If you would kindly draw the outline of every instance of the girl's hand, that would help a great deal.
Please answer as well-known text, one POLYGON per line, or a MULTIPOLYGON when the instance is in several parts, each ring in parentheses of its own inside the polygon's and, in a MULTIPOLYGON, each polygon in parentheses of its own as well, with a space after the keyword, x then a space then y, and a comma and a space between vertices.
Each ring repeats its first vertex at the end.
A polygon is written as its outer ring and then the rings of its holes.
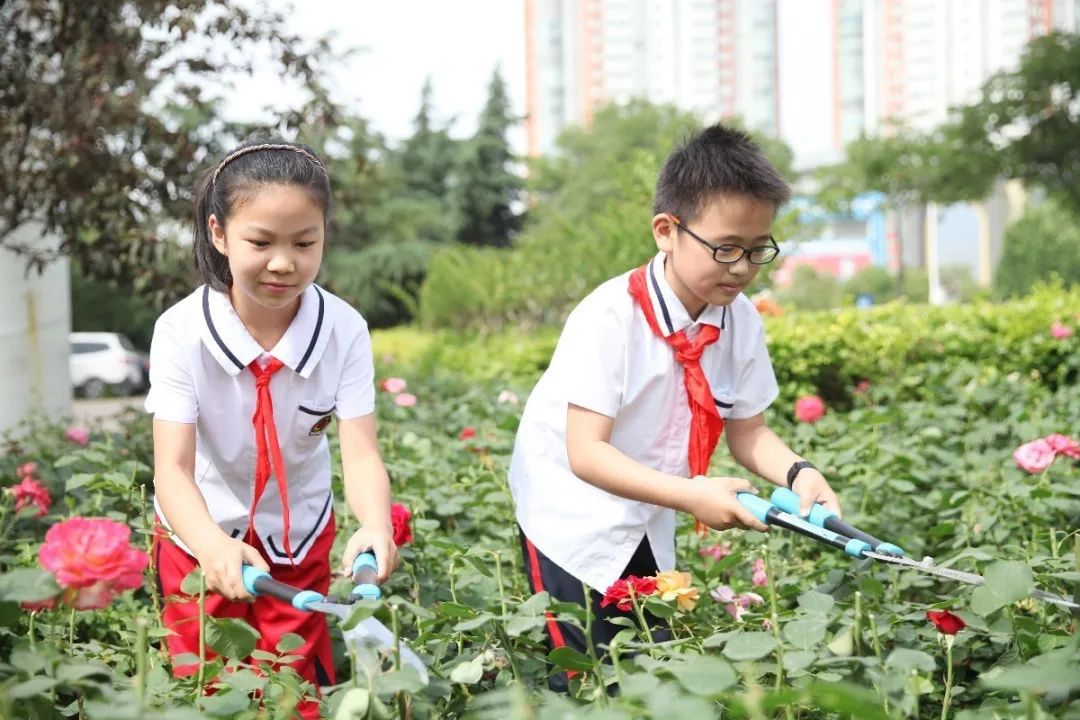
POLYGON ((342 560, 341 576, 352 577, 352 566, 357 556, 365 551, 373 551, 378 568, 378 584, 384 583, 396 568, 399 562, 397 547, 393 541, 393 532, 391 527, 366 526, 356 531, 348 541, 342 560))
POLYGON ((806 468, 800 471, 791 488, 800 498, 800 516, 805 517, 809 515, 811 507, 815 502, 820 503, 837 514, 838 518, 842 516, 838 498, 823 475, 818 470, 811 468, 806 468))
POLYGON ((244 586, 242 578, 242 564, 249 564, 269 573, 269 565, 255 548, 238 539, 219 531, 219 534, 193 550, 205 577, 207 589, 234 601, 253 601, 253 597, 244 586))

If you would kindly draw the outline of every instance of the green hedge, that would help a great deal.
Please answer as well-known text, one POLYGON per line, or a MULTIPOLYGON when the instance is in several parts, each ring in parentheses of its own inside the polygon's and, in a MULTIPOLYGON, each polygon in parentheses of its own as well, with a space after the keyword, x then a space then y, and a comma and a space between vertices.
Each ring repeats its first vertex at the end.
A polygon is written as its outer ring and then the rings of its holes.
MULTIPOLYGON (((1004 303, 980 302, 939 307, 893 303, 875 308, 788 314, 766 320, 771 357, 782 389, 782 402, 789 402, 802 393, 817 392, 831 404, 848 404, 858 381, 898 381, 918 396, 929 375, 947 374, 952 363, 968 359, 998 373, 1022 373, 1053 388, 1080 381, 1080 287, 1064 290, 1060 284, 1040 285, 1028 296, 1004 303), (1052 338, 1049 327, 1056 320, 1073 328, 1076 334, 1066 339, 1052 338)), ((412 328, 399 328, 375 333, 376 361, 382 375, 391 372, 430 374, 445 370, 478 379, 499 378, 519 384, 532 384, 547 365, 559 336, 559 327, 547 327, 531 332, 515 330, 483 335, 464 335, 452 331, 428 332, 412 328)))

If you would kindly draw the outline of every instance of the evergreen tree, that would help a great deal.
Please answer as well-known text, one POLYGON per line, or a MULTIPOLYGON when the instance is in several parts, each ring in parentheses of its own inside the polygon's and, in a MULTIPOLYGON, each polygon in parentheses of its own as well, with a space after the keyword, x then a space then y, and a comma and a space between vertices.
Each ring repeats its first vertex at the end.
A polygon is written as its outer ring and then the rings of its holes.
POLYGON ((497 68, 489 85, 488 98, 482 112, 476 133, 464 145, 458 170, 457 181, 453 189, 460 221, 457 234, 459 242, 475 245, 507 246, 521 227, 522 217, 517 208, 522 199, 523 179, 514 170, 515 157, 511 151, 507 137, 508 129, 518 121, 511 116, 505 84, 497 68))

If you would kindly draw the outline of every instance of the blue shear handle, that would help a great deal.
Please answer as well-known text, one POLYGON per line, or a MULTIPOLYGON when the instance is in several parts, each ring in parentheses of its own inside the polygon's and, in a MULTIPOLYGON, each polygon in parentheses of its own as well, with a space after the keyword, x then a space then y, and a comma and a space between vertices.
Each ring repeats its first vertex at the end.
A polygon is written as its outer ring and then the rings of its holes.
POLYGON ((843 536, 826 529, 815 526, 789 513, 784 512, 776 506, 752 493, 740 492, 735 495, 740 503, 759 519, 767 524, 783 527, 841 550, 854 557, 862 557, 862 553, 870 549, 870 545, 863 541, 843 536))
POLYGON ((356 556, 352 567, 355 586, 352 591, 352 595, 367 599, 379 599, 381 595, 381 590, 378 585, 378 566, 374 554, 369 551, 356 556))
MULTIPOLYGON (((811 524, 867 543, 877 552, 902 556, 906 554, 901 548, 893 544, 884 542, 870 534, 843 522, 835 513, 819 503, 813 503, 808 519, 811 524)), ((784 511, 798 516, 801 502, 798 495, 788 488, 776 488, 773 492, 771 497, 772 503, 784 511)))
POLYGON ((269 573, 250 565, 244 564, 242 568, 242 577, 244 585, 248 592, 255 596, 264 595, 273 597, 288 603, 300 610, 309 610, 308 604, 322 602, 327 599, 320 593, 310 590, 303 590, 273 579, 269 573))

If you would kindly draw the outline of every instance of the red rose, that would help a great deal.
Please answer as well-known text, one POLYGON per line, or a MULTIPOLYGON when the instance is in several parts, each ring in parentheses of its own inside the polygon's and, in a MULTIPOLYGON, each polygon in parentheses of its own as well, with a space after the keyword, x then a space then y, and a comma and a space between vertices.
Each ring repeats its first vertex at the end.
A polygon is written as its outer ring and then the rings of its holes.
POLYGON ((636 597, 644 597, 652 595, 656 592, 657 584, 655 577, 637 577, 632 575, 615 581, 607 590, 601 602, 601 607, 606 607, 614 603, 621 612, 630 612, 633 607, 631 596, 631 590, 636 597))
POLYGON ((411 511, 403 505, 399 503, 392 503, 391 508, 391 518, 393 533, 393 541, 399 547, 412 542, 413 536, 410 524, 411 516, 411 511))
POLYGON ((939 632, 948 635, 954 635, 966 627, 966 623, 959 617, 946 610, 940 611, 928 610, 925 615, 935 626, 939 632))
POLYGON ((32 505, 37 509, 36 517, 44 516, 48 511, 52 501, 51 496, 47 488, 30 475, 24 475, 20 483, 6 490, 14 498, 16 513, 25 507, 32 505))
POLYGON ((476 436, 476 430, 472 427, 464 427, 460 432, 458 436, 458 440, 464 441, 472 438, 476 436))

